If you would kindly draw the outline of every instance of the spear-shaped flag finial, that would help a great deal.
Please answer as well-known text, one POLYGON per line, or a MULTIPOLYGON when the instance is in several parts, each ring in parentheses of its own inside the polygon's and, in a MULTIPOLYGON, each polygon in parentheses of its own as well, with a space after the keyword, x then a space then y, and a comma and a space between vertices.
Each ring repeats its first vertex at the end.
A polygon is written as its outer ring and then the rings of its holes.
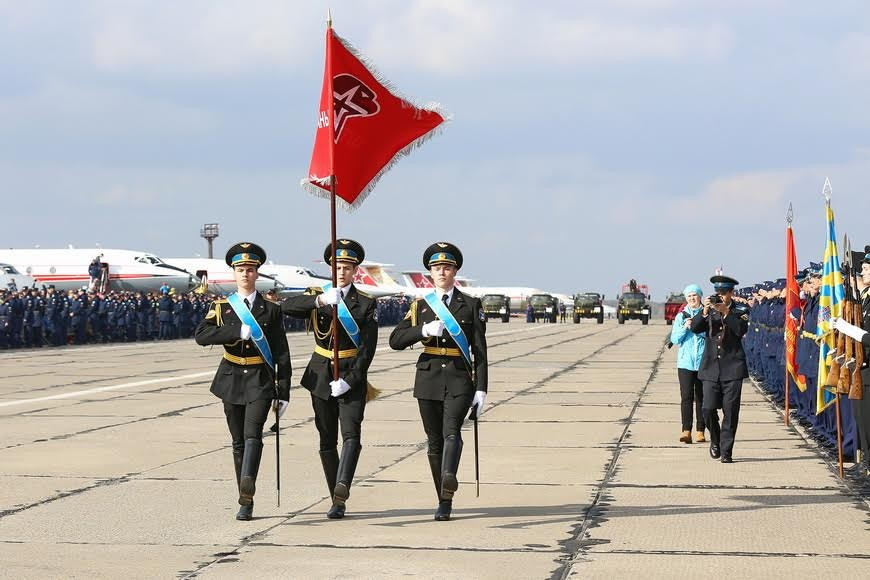
POLYGON ((331 9, 328 8, 327 11, 327 21, 326 19, 327 28, 331 29, 332 27, 332 22, 331 9))
POLYGON ((826 177, 822 192, 825 198, 827 203, 830 203, 832 192, 832 188, 831 183, 828 177, 826 177))
POLYGON ((793 221, 793 209, 792 202, 790 202, 788 208, 786 216, 786 220, 790 227, 793 221))

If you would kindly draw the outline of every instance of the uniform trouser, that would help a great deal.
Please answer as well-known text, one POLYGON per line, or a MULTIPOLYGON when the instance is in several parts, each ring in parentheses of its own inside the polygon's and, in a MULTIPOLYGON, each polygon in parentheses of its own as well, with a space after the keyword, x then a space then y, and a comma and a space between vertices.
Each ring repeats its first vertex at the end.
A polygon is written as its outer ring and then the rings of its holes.
POLYGON ((172 326, 170 322, 165 321, 161 321, 159 324, 159 338, 163 340, 167 340, 172 338, 172 326))
POLYGON ((712 444, 718 443, 723 455, 730 456, 733 449, 738 424, 743 378, 729 381, 703 381, 703 408, 706 425, 710 432, 712 444), (722 408, 723 413, 721 428, 719 422, 718 408, 722 408))
POLYGON ((245 439, 252 439, 262 440, 263 427, 271 407, 272 399, 265 399, 250 402, 246 404, 235 404, 224 402, 224 410, 232 441, 233 450, 239 453, 244 452, 245 439))
POLYGON ((678 368, 678 378, 680 386, 681 402, 681 419, 683 431, 690 431, 692 426, 693 402, 695 407, 696 431, 701 432, 705 431, 705 423, 702 409, 703 395, 703 391, 702 382, 697 378, 698 372, 682 368, 678 368))
POLYGON ((472 393, 454 396, 447 393, 444 401, 423 399, 418 399, 419 410, 428 442, 428 455, 442 455, 445 438, 452 435, 461 439, 460 431, 465 418, 469 411, 472 399, 472 393))
POLYGON ((341 430, 342 442, 354 438, 359 440, 361 436, 361 427, 364 417, 364 411, 366 403, 365 393, 360 397, 349 399, 346 395, 339 398, 331 397, 325 401, 311 393, 311 399, 315 417, 315 425, 318 431, 320 440, 320 451, 336 450, 339 425, 341 430))

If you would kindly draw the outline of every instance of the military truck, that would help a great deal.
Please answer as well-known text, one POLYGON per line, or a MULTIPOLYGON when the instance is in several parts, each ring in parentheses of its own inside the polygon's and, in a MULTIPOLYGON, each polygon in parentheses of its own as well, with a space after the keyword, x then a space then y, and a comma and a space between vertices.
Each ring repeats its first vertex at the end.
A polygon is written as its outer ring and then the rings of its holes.
POLYGON ((686 303, 686 297, 681 293, 671 293, 665 301, 664 310, 664 317, 667 325, 672 325, 673 321, 680 310, 682 310, 686 303))
POLYGON ((648 325, 651 311, 651 307, 649 301, 649 291, 647 285, 640 285, 633 279, 627 285, 623 286, 621 294, 618 299, 617 312, 617 319, 619 324, 624 324, 626 320, 640 320, 643 325, 648 325))
POLYGON ((576 324, 580 323, 580 318, 592 318, 597 319, 597 324, 603 324, 604 320, 604 312, 603 303, 604 295, 592 292, 579 293, 574 296, 573 315, 573 322, 576 324))
POLYGON ((502 294, 486 294, 480 297, 487 322, 491 318, 500 318, 503 323, 508 323, 510 319, 510 297, 502 294))
POLYGON ((552 323, 558 322, 559 308, 559 300, 555 297, 549 294, 534 294, 529 297, 529 305, 533 308, 535 322, 542 319, 552 323))

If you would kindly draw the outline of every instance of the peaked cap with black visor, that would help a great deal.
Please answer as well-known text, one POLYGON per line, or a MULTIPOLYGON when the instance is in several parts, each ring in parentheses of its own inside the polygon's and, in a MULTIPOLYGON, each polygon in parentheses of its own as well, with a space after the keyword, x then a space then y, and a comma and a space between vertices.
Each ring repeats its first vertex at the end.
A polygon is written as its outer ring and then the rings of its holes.
MULTIPOLYGON (((357 266, 364 261, 365 255, 364 249, 360 243, 350 239, 338 239, 336 242, 336 250, 334 254, 336 262, 349 262, 357 266)), ((323 254, 324 260, 328 265, 332 264, 333 255, 331 243, 326 246, 323 254)))
POLYGON ((715 291, 729 291, 734 289, 739 283, 737 280, 731 277, 723 275, 715 275, 710 278, 710 281, 713 285, 715 291))
POLYGON ((431 245, 424 251, 423 258, 424 267, 428 270, 433 266, 440 264, 449 264, 455 266, 457 270, 461 268, 463 263, 463 257, 461 252, 458 247, 453 244, 446 242, 438 242, 431 245))
POLYGON ((264 249, 255 243, 249 242, 240 242, 230 247, 226 254, 225 260, 227 265, 233 268, 237 266, 246 265, 253 265, 258 269, 266 260, 266 253, 264 249))

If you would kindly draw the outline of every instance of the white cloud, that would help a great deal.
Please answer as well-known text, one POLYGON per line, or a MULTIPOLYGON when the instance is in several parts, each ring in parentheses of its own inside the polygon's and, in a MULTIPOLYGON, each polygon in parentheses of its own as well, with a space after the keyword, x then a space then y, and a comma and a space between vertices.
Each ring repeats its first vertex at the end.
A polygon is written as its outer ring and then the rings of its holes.
POLYGON ((206 111, 132 93, 114 87, 75 85, 60 81, 48 81, 33 94, 18 94, 5 99, 0 98, 0 126, 4 126, 4 131, 32 131, 37 127, 42 127, 47 134, 70 133, 78 136, 93 135, 123 135, 131 138, 135 135, 166 135, 193 134, 206 131, 217 123, 216 119, 206 111))

